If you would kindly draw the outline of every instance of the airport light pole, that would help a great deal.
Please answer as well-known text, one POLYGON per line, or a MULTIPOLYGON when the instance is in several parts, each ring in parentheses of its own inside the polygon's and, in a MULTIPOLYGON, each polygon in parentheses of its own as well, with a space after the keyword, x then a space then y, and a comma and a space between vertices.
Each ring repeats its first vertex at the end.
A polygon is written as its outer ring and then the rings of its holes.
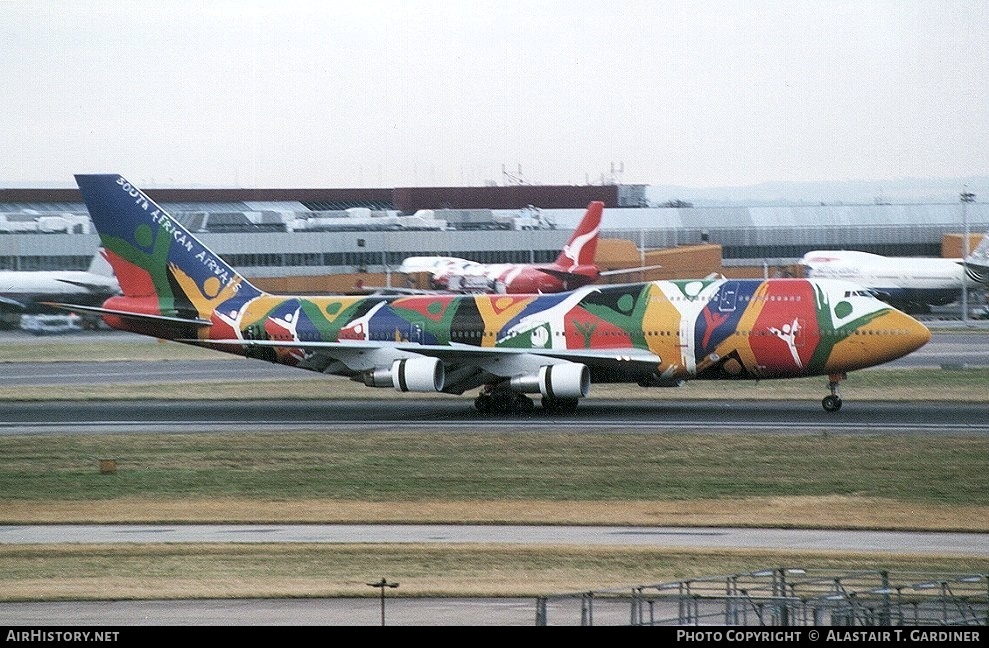
POLYGON ((962 263, 964 271, 962 278, 962 319, 963 323, 967 323, 968 319, 968 292, 967 288, 968 278, 969 236, 969 228, 967 216, 967 205, 974 202, 975 197, 974 193, 968 192, 967 189, 960 194, 960 199, 962 206, 963 228, 963 249, 962 253, 963 257, 962 263))
POLYGON ((380 581, 373 583, 367 583, 368 586, 380 588, 380 599, 381 621, 381 625, 385 626, 385 588, 396 588, 400 585, 397 582, 393 583, 388 582, 384 577, 380 581))
POLYGON ((382 253, 382 263, 386 278, 386 288, 392 288, 392 276, 389 257, 390 249, 390 240, 388 231, 386 230, 383 235, 384 243, 382 253))

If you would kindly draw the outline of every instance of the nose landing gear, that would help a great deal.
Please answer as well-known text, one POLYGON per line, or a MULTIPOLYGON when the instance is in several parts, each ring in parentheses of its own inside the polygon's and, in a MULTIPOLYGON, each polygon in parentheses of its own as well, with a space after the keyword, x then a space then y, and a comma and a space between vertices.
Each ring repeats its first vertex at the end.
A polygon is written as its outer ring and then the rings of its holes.
POLYGON ((841 373, 839 374, 830 374, 829 377, 828 387, 831 393, 822 400, 822 404, 825 411, 830 412, 836 412, 840 410, 842 405, 842 401, 839 388, 839 383, 847 378, 847 374, 841 373))

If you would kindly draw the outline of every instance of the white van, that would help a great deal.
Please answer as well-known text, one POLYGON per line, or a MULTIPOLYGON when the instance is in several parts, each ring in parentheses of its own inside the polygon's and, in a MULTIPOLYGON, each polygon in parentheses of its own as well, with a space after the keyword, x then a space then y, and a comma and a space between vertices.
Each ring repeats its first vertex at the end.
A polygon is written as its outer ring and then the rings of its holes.
POLYGON ((81 319, 77 314, 59 315, 40 314, 38 315, 21 315, 20 328, 35 335, 55 334, 80 331, 82 330, 81 319))

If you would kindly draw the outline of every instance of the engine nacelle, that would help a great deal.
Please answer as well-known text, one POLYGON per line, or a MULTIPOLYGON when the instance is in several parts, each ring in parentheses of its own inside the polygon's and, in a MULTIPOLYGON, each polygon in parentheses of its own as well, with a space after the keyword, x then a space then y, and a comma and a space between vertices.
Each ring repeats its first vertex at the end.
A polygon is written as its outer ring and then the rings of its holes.
POLYGON ((391 387, 400 392, 437 392, 442 391, 445 381, 445 372, 444 365, 436 358, 417 357, 395 360, 390 367, 378 368, 369 371, 364 374, 364 382, 367 386, 376 387, 391 387))
POLYGON ((511 390, 526 393, 541 393, 544 397, 555 398, 583 398, 589 394, 590 384, 590 373, 587 366, 579 363, 566 363, 542 366, 537 375, 515 377, 510 380, 511 390))

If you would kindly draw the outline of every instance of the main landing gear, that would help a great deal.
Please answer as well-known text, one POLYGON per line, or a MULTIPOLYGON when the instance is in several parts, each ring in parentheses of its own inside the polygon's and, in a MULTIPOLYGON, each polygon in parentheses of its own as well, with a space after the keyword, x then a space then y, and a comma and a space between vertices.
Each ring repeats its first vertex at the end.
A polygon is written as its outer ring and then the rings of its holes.
POLYGON ((830 374, 829 377, 828 387, 831 393, 822 400, 822 404, 825 411, 832 412, 836 412, 840 410, 842 405, 842 401, 839 388, 839 383, 847 378, 847 374, 841 373, 839 374, 830 374))
POLYGON ((504 389, 499 390, 483 391, 476 398, 474 402, 475 409, 479 412, 485 414, 493 413, 504 414, 524 414, 532 412, 534 408, 533 400, 523 394, 504 389))
MULTIPOLYGON (((507 389, 493 389, 484 389, 476 398, 474 402, 475 409, 479 412, 485 414, 528 414, 534 410, 534 401, 524 394, 507 389)), ((564 398, 543 396, 541 400, 541 406, 548 412, 554 414, 568 414, 577 410, 579 399, 575 398, 564 398)))

